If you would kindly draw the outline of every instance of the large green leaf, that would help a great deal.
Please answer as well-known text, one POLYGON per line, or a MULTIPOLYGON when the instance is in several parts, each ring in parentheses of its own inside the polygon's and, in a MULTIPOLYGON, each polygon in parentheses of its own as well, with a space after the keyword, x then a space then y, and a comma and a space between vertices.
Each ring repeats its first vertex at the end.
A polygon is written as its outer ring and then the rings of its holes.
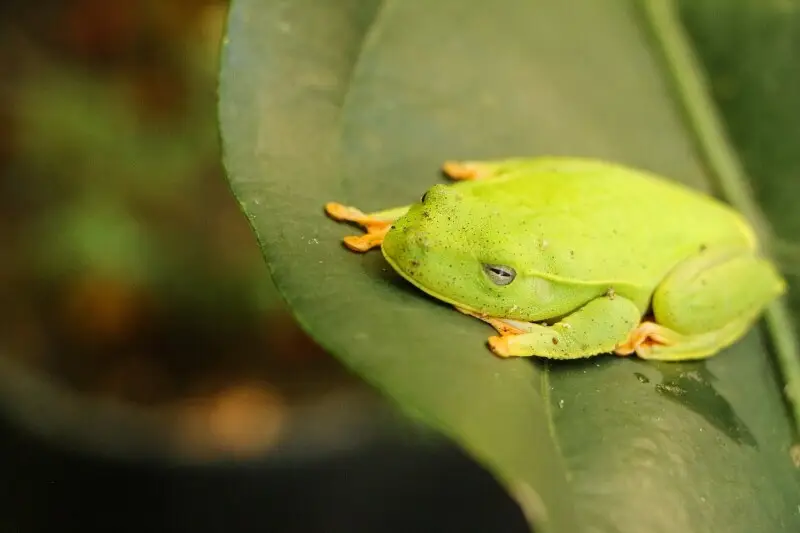
POLYGON ((377 253, 357 256, 341 248, 340 238, 353 230, 326 220, 321 206, 332 199, 372 210, 413 201, 436 180, 443 159, 548 154, 595 156, 651 169, 707 191, 711 185, 634 4, 613 0, 382 1, 374 0, 233 0, 223 58, 220 111, 226 163, 232 187, 257 234, 278 288, 303 327, 336 357, 415 416, 461 444, 505 483, 540 532, 795 531, 800 528, 797 497, 800 480, 789 459, 790 425, 761 332, 757 329, 719 357, 693 364, 651 364, 608 356, 582 362, 551 364, 528 360, 498 360, 485 349, 488 327, 433 301, 397 278, 377 253))

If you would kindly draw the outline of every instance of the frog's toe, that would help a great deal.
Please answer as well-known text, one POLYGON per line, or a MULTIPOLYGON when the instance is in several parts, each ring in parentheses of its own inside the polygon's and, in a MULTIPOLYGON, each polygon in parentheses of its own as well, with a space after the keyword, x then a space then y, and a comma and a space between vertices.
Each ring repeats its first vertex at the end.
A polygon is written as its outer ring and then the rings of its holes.
POLYGON ((469 180, 476 179, 477 171, 474 166, 464 162, 452 161, 447 161, 442 165, 442 169, 445 175, 454 180, 469 180))
POLYGON ((509 336, 493 336, 488 339, 488 344, 492 352, 499 357, 504 358, 512 357, 515 354, 512 354, 509 344, 509 336))
POLYGON ((615 347, 614 354, 621 356, 627 356, 635 353, 640 357, 645 357, 651 351, 654 346, 668 346, 674 343, 676 334, 667 328, 650 321, 643 321, 634 329, 629 334, 627 339, 615 347))
POLYGON ((495 174, 497 165, 493 165, 485 163, 466 161, 447 161, 442 165, 442 169, 445 175, 454 180, 478 180, 488 178, 495 174))
POLYGON ((367 252, 373 248, 381 246, 386 234, 392 227, 388 224, 381 227, 368 227, 366 234, 358 236, 348 236, 343 239, 344 243, 350 250, 358 252, 367 252))
POLYGON ((335 202, 328 202, 325 206, 325 210, 328 215, 335 220, 342 221, 348 221, 360 223, 368 217, 363 212, 356 208, 348 206, 335 202))

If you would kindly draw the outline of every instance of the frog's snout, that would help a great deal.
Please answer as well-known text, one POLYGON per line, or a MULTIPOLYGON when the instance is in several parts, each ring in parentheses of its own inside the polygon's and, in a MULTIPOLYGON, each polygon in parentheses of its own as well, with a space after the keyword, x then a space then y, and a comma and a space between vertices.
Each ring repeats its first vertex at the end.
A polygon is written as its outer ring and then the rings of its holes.
POLYGON ((431 247, 430 240, 427 232, 412 228, 396 228, 387 234, 382 247, 383 253, 395 263, 405 268, 417 266, 421 264, 431 247))

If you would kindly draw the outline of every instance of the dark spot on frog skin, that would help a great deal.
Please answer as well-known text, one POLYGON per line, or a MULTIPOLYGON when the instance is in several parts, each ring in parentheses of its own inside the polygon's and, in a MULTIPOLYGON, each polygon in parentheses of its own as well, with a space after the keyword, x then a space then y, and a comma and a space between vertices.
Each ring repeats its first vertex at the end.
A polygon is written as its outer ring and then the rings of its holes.
POLYGON ((430 218, 430 215, 428 211, 423 211, 421 215, 422 217, 426 219, 430 218))
POLYGON ((698 251, 703 252, 709 247, 705 244, 701 244, 698 251))
POLYGON ((552 343, 555 345, 557 345, 559 342, 557 337, 553 337, 552 339, 552 343))
POLYGON ((413 260, 409 262, 412 267, 417 267, 419 266, 419 262, 415 260, 413 260))
POLYGON ((575 255, 574 250, 570 250, 569 253, 571 258, 574 258, 575 255))

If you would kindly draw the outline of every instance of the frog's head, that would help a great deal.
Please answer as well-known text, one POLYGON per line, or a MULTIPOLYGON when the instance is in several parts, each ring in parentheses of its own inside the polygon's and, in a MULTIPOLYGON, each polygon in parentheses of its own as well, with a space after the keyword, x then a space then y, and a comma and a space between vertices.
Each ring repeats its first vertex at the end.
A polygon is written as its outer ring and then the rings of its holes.
POLYGON ((382 247, 383 255, 396 271, 416 286, 436 298, 469 310, 491 316, 532 320, 552 317, 565 302, 557 300, 564 295, 559 284, 539 275, 548 269, 548 257, 539 252, 541 240, 536 238, 536 229, 523 227, 525 223, 504 207, 460 192, 458 187, 437 185, 427 191, 419 203, 412 206, 407 213, 397 221, 385 237, 382 247))

